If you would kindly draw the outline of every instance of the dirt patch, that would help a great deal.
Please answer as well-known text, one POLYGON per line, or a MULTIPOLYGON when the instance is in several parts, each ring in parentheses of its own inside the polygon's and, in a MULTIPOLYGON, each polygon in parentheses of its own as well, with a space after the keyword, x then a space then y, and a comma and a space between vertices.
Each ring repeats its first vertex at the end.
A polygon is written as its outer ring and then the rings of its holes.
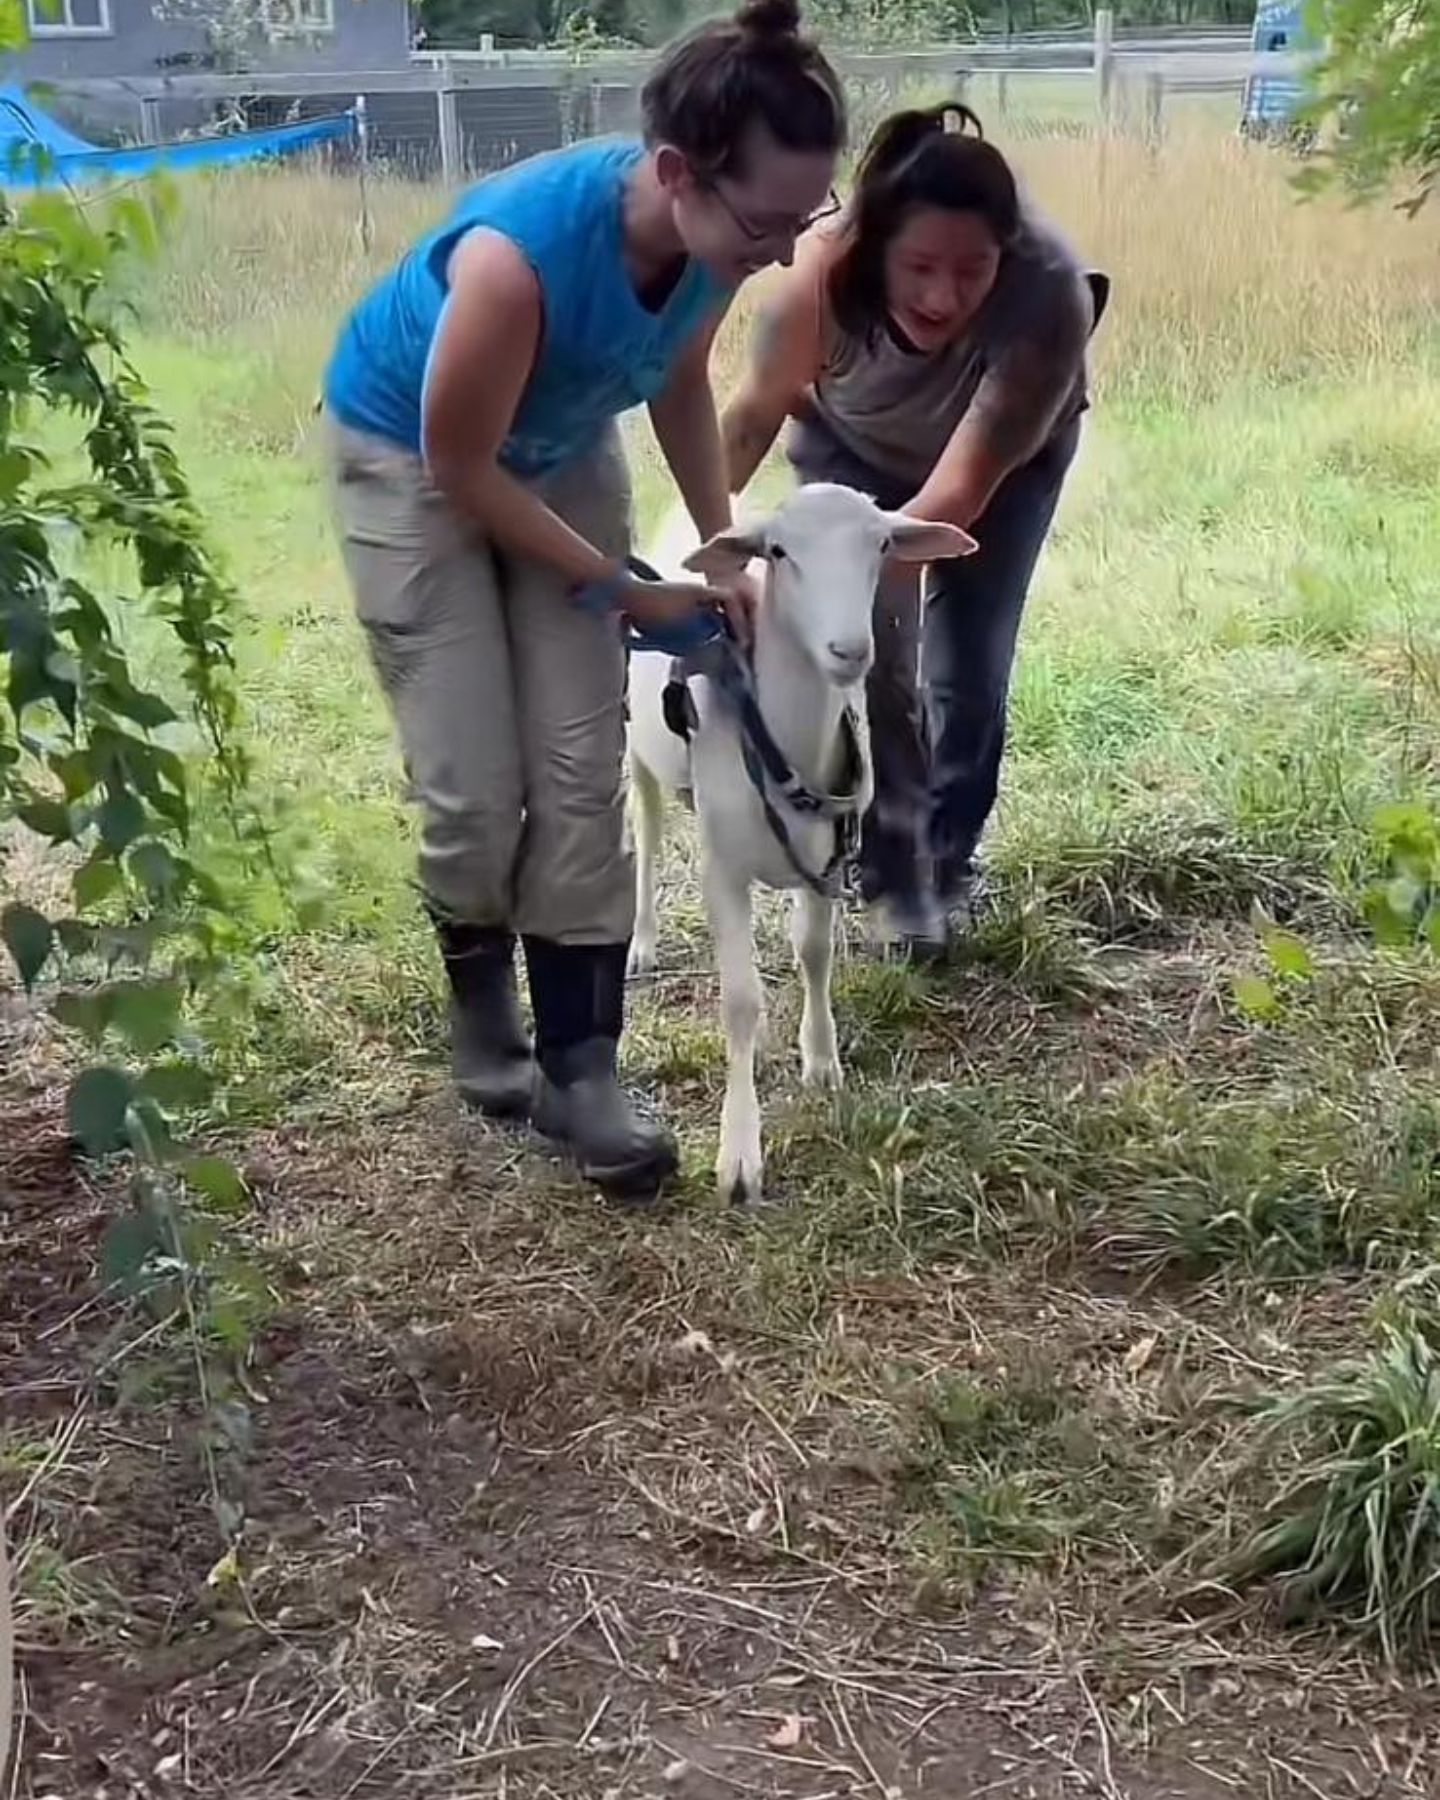
MULTIPOLYGON (((1174 1628, 1114 1655, 1078 1611, 1074 1582, 994 1573, 963 1596, 924 1583, 896 1552, 898 1492, 844 1403, 784 1409, 794 1345, 746 1336, 736 1283, 765 1280, 764 1247, 690 1216, 619 1225, 523 1144, 464 1125, 439 1098, 406 1120, 329 1135, 276 1132, 247 1146, 266 1249, 287 1290, 257 1352, 261 1407, 241 1583, 208 1580, 218 1553, 182 1407, 128 1402, 116 1377, 128 1343, 96 1285, 96 1246, 109 1201, 69 1154, 58 1069, 25 1017, 11 1013, 0 1115, 5 1357, 4 1480, 19 1557, 23 1800, 223 1793, 241 1800, 479 1800, 894 1796, 1219 1800, 1219 1796, 1425 1793, 1420 1697, 1376 1688, 1363 1670, 1174 1628)), ((956 1273, 922 1284, 855 1276, 836 1288, 857 1348, 836 1339, 834 1379, 862 1349, 870 1314, 912 1321, 917 1345, 945 1329, 979 1356, 1002 1317, 956 1273)), ((1137 1324, 1103 1299, 1090 1324, 1095 1367, 1124 1356, 1137 1324)))

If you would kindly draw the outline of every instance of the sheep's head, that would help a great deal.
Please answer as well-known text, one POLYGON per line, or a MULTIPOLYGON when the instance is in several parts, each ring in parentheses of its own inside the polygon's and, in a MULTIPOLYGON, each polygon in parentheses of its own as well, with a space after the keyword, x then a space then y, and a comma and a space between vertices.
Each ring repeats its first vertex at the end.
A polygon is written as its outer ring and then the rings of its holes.
POLYGON ((873 662, 873 608, 882 565, 888 559, 927 564, 975 550, 975 541, 960 528, 884 511, 870 498, 848 487, 814 482, 796 489, 769 516, 714 537, 686 558, 686 567, 721 582, 758 558, 767 562, 765 605, 777 623, 788 629, 827 680, 847 688, 865 679, 873 662))

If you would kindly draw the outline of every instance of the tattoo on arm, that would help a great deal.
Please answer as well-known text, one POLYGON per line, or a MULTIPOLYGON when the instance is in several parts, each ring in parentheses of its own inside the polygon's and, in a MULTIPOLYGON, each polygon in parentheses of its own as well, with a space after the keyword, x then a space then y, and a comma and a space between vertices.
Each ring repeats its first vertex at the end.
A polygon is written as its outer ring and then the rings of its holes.
POLYGON ((1067 313, 1054 321, 1046 332, 1014 341, 982 378, 970 410, 971 424, 991 455, 1011 468, 1027 460, 1043 447, 1080 375, 1083 364, 1086 322, 1067 313))

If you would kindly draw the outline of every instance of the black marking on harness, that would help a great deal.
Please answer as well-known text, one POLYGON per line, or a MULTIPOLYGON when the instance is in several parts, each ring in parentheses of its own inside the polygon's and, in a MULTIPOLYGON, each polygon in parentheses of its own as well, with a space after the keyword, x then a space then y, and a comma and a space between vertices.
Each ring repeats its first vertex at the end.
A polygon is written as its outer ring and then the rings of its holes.
POLYGON ((677 659, 672 663, 670 676, 662 693, 662 704, 664 720, 669 730, 688 744, 699 724, 698 713, 686 679, 683 660, 677 659))

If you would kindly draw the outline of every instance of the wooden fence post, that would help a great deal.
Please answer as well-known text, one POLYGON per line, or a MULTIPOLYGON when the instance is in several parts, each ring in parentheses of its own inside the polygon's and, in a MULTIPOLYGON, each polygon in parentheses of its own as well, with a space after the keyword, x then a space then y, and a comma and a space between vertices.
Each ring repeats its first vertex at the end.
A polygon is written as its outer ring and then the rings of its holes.
POLYGON ((1093 68, 1096 80, 1097 101, 1102 121, 1108 122, 1110 117, 1114 71, 1114 12, 1108 8, 1100 8, 1095 13, 1094 28, 1093 68))
POLYGON ((463 148, 451 59, 444 55, 438 64, 436 98, 442 178, 447 185, 458 185, 463 173, 463 148))
POLYGON ((1163 68, 1152 68, 1147 72, 1145 82, 1145 139, 1152 152, 1158 152, 1163 138, 1166 80, 1163 68))
POLYGON ((370 141, 367 98, 364 92, 356 95, 354 104, 357 150, 358 193, 360 213, 360 238, 362 249, 368 256, 373 244, 373 231, 369 205, 368 172, 370 141))

